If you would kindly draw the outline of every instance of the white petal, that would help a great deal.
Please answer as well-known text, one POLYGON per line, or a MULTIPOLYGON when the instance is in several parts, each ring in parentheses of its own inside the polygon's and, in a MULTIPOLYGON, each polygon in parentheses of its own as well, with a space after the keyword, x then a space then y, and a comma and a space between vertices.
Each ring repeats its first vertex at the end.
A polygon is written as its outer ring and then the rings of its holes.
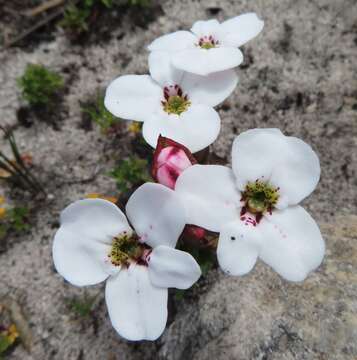
POLYGON ((253 129, 244 132, 235 138, 232 148, 232 167, 237 179, 237 183, 240 190, 244 190, 245 185, 249 181, 254 181, 258 179, 265 180, 269 180, 277 160, 276 156, 278 156, 283 146, 283 135, 279 129, 253 129))
POLYGON ((249 272, 255 265, 259 252, 262 235, 259 226, 254 226, 247 224, 240 220, 236 220, 222 227, 219 238, 217 250, 217 256, 219 264, 222 270, 228 274, 233 275, 243 275, 249 272))
POLYGON ((107 257, 113 237, 124 231, 130 232, 131 230, 125 216, 115 205, 108 201, 99 199, 87 199, 77 201, 66 208, 61 215, 61 227, 56 233, 53 245, 53 254, 54 264, 58 272, 68 281, 77 286, 92 285, 105 280, 112 271, 107 257))
POLYGON ((237 180, 238 187, 243 190, 247 181, 254 181, 258 179, 269 182, 276 187, 279 187, 280 200, 277 205, 280 209, 290 205, 294 205, 298 203, 312 192, 316 186, 318 182, 320 174, 320 167, 318 158, 310 146, 297 138, 284 136, 278 129, 253 129, 242 133, 235 139, 232 149, 232 164, 237 180))
MULTIPOLYGON (((302 201, 306 197, 316 188, 320 178, 320 165, 319 160, 316 154, 308 144, 297 138, 293 137, 285 137, 286 144, 284 148, 284 152, 279 164, 274 169, 270 181, 280 187, 281 200, 285 198, 287 203, 290 205, 295 205, 302 201)), ((284 208, 284 204, 280 204, 280 208, 284 208)), ((277 205, 279 207, 279 201, 277 205)))
POLYGON ((150 119, 145 122, 143 126, 143 136, 150 145, 155 148, 160 134, 184 145, 193 153, 205 148, 214 142, 219 135, 220 127, 220 119, 218 113, 211 107, 204 105, 194 105, 194 104, 189 107, 187 111, 183 112, 180 116, 176 115, 169 115, 162 111, 161 113, 153 114, 150 119))
POLYGON ((148 51, 177 51, 189 48, 194 47, 197 42, 197 37, 188 31, 177 31, 172 33, 164 35, 154 40, 148 47, 148 51))
POLYGON ((195 48, 181 51, 173 56, 172 61, 173 65, 178 68, 199 75, 207 75, 216 72, 227 70, 235 67, 241 64, 243 60, 243 55, 239 49, 232 47, 220 47, 208 49, 204 49, 197 47, 195 48))
POLYGON ((259 225, 263 238, 260 254, 260 258, 286 279, 292 281, 303 281, 311 271, 315 269, 321 264, 325 250, 325 244, 318 227, 316 223, 308 213, 301 206, 295 206, 279 211, 274 211, 271 216, 264 217, 259 225))
POLYGON ((264 26, 264 22, 258 18, 255 13, 247 13, 242 15, 232 18, 226 21, 221 24, 221 31, 225 34, 223 37, 223 44, 227 46, 232 46, 239 47, 255 37, 261 32, 264 26))
POLYGON ((117 276, 109 278, 106 284, 105 297, 109 315, 113 326, 118 333, 123 337, 129 340, 135 341, 144 340, 155 340, 163 333, 167 320, 167 289, 159 288, 152 285, 149 278, 147 267, 138 265, 132 265, 127 269, 121 270, 117 276))
POLYGON ((220 231, 221 227, 229 222, 239 218, 240 210, 240 194, 237 190, 235 185, 233 171, 229 168, 224 166, 214 165, 195 165, 186 169, 178 178, 176 184, 175 191, 180 197, 186 209, 187 218, 186 223, 200 226, 212 231, 220 231))
POLYGON ((215 106, 224 101, 234 90, 238 82, 238 77, 233 69, 228 70, 215 73, 213 73, 207 76, 201 76, 186 72, 181 83, 184 93, 188 94, 190 100, 195 103, 205 104, 211 106, 215 106))
POLYGON ((116 78, 107 88, 104 101, 105 107, 113 114, 118 117, 129 120, 144 121, 153 112, 159 107, 162 95, 162 88, 156 83, 155 83, 149 75, 126 75, 116 78))
POLYGON ((215 19, 210 19, 212 20, 207 20, 203 21, 201 20, 194 23, 191 29, 192 32, 199 38, 204 36, 215 35, 220 29, 220 23, 215 19))
POLYGON ((185 212, 178 195, 172 190, 161 184, 147 183, 138 188, 131 196, 126 206, 126 213, 135 230, 140 237, 142 242, 146 243, 152 247, 163 245, 174 247, 185 225, 185 212))
POLYGON ((176 68, 172 66, 171 61, 171 55, 167 52, 159 51, 155 51, 150 53, 149 58, 149 65, 150 73, 153 79, 163 86, 172 85, 181 83, 183 76, 183 71, 176 68))
POLYGON ((186 289, 190 287, 198 280, 201 275, 201 270, 195 259, 188 253, 165 246, 157 246, 152 252, 149 257, 149 262, 148 266, 150 279, 153 285, 165 288, 174 287, 180 289, 186 289))

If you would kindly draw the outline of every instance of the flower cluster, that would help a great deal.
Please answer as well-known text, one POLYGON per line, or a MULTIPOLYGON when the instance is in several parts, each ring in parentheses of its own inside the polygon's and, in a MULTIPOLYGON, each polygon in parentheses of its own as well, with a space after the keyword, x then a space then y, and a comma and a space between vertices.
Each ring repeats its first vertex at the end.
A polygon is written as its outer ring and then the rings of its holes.
POLYGON ((200 266, 189 253, 176 248, 179 238, 183 241, 186 235, 202 247, 205 243, 217 250, 218 265, 229 275, 243 275, 252 270, 258 257, 289 281, 301 281, 320 265, 325 251, 325 245, 317 225, 299 203, 316 188, 320 175, 320 166, 317 156, 310 146, 297 138, 285 136, 277 129, 254 129, 241 133, 234 141, 232 151, 232 168, 219 165, 198 165, 198 156, 192 154, 208 147, 218 136, 220 129, 220 118, 214 107, 226 99, 236 87, 238 78, 233 68, 242 63, 243 57, 239 47, 257 35, 263 29, 263 22, 253 13, 248 13, 220 23, 216 20, 197 21, 189 31, 179 31, 159 37, 149 45, 149 75, 124 75, 114 80, 107 88, 104 104, 112 114, 123 119, 141 121, 143 137, 155 150, 153 158, 152 175, 156 183, 144 183, 130 197, 123 212, 112 202, 96 194, 68 206, 61 214, 61 227, 56 233, 53 245, 53 258, 56 269, 67 281, 77 286, 95 285, 106 280, 105 298, 111 322, 119 334, 129 340, 155 340, 163 333, 166 324, 168 288, 188 289, 202 276, 200 266))

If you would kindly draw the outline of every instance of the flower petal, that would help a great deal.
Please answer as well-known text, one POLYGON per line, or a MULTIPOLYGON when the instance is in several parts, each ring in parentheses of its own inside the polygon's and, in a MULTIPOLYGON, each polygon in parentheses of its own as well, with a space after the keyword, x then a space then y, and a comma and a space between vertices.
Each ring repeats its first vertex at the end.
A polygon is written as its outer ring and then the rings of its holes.
MULTIPOLYGON (((293 137, 285 137, 286 143, 284 152, 279 164, 274 169, 270 181, 280 187, 281 199, 286 199, 286 203, 290 205, 296 205, 309 195, 311 194, 318 184, 320 177, 320 165, 318 157, 309 145, 300 139, 293 137)), ((280 205, 278 201, 277 207, 284 208, 285 203, 280 205)))
POLYGON ((226 21, 221 24, 221 30, 224 34, 222 41, 224 45, 229 46, 239 47, 255 37, 261 32, 264 26, 264 22, 258 18, 255 13, 248 13, 232 18, 226 21))
POLYGON ((220 267, 225 272, 230 275, 243 275, 249 272, 254 266, 258 257, 261 240, 262 235, 259 226, 253 226, 238 220, 231 222, 222 227, 219 238, 217 250, 217 256, 220 267))
POLYGON ((152 79, 149 75, 125 75, 118 78, 111 82, 106 91, 104 102, 106 108, 113 114, 118 117, 129 120, 143 121, 161 105, 162 89, 152 79))
POLYGON ((245 186, 248 181, 254 181, 258 179, 264 180, 268 180, 272 173, 274 167, 277 162, 277 158, 283 146, 283 135, 279 129, 253 129, 244 132, 235 138, 232 148, 232 167, 236 177, 238 186, 240 190, 244 190, 245 186))
POLYGON ((174 66, 188 72, 200 75, 207 75, 216 72, 227 70, 235 67, 241 64, 243 60, 243 55, 239 49, 232 47, 220 47, 208 49, 197 48, 180 51, 172 57, 172 62, 174 66))
POLYGON ((162 36, 154 40, 148 47, 148 51, 177 51, 185 49, 194 47, 197 42, 197 38, 191 32, 187 31, 175 31, 177 32, 170 33, 162 36))
POLYGON ((175 140, 188 148, 192 152, 196 152, 203 149, 213 143, 216 139, 220 130, 220 119, 218 114, 213 108, 206 105, 191 105, 187 111, 183 112, 180 116, 167 114, 163 111, 160 113, 152 115, 150 119, 146 121, 143 126, 143 136, 150 145, 155 148, 159 135, 175 140))
POLYGON ((92 285, 105 280, 111 272, 112 267, 108 262, 107 256, 110 250, 110 245, 113 237, 124 231, 132 231, 125 216, 115 205, 108 201, 100 199, 86 199, 77 201, 66 208, 61 215, 61 227, 56 233, 53 245, 53 254, 54 264, 57 270, 66 280, 75 285, 79 286, 92 285))
POLYGON ((181 83, 184 92, 188 94, 190 100, 195 103, 205 104, 211 106, 216 106, 227 98, 234 90, 238 82, 238 76, 234 70, 230 69, 205 76, 196 75, 191 73, 185 73, 181 83))
POLYGON ((163 245, 174 247, 185 225, 185 212, 178 195, 172 190, 161 184, 147 183, 138 188, 131 196, 126 206, 126 213, 135 230, 140 237, 142 242, 146 243, 152 247, 163 245))
POLYGON ((186 289, 190 287, 198 280, 201 275, 201 270, 196 261, 189 253, 165 246, 157 246, 152 252, 149 257, 149 262, 148 266, 150 279, 153 285, 165 288, 174 287, 180 289, 186 289))
POLYGON ((258 225, 264 238, 262 242, 261 250, 259 255, 261 259, 287 280, 294 281, 301 281, 306 278, 310 271, 314 270, 321 264, 325 250, 325 244, 318 227, 316 223, 308 213, 301 206, 295 206, 279 211, 274 211, 271 216, 264 217, 259 225, 258 225))
POLYGON ((233 171, 229 168, 224 166, 214 165, 195 165, 186 169, 178 178, 176 184, 175 191, 180 197, 186 209, 187 223, 200 226, 212 231, 220 231, 222 226, 234 220, 239 218, 240 206, 240 194, 235 185, 233 171))
POLYGON ((238 186, 242 191, 248 181, 254 181, 258 179, 269 182, 273 185, 279 188, 280 199, 277 205, 278 208, 284 208, 288 206, 297 204, 314 190, 319 180, 320 174, 320 168, 319 161, 317 156, 310 146, 297 138, 284 136, 279 129, 253 129, 240 134, 234 141, 232 149, 232 166, 236 176, 238 186))
POLYGON ((171 61, 171 57, 168 52, 160 51, 155 51, 150 53, 149 58, 149 65, 150 73, 153 79, 163 86, 171 85, 180 84, 182 80, 184 72, 172 66, 171 61))
POLYGON ((191 29, 192 32, 199 38, 204 36, 215 35, 220 29, 220 24, 216 19, 213 19, 209 20, 204 20, 196 21, 193 25, 191 29))
POLYGON ((149 278, 147 267, 138 265, 132 265, 127 269, 121 270, 117 276, 109 278, 106 284, 105 297, 109 315, 113 326, 118 333, 123 337, 129 340, 135 341, 144 340, 155 340, 162 334, 165 328, 167 320, 167 289, 159 288, 152 285, 149 278))

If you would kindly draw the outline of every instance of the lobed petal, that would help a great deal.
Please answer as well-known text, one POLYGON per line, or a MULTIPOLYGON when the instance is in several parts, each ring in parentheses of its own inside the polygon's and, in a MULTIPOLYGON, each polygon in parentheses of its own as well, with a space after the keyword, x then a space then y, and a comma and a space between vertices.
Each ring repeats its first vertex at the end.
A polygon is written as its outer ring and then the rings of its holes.
POLYGON ((143 136, 147 143, 155 148, 160 135, 167 137, 176 141, 188 148, 192 153, 202 150, 214 142, 219 135, 220 127, 220 119, 218 114, 213 108, 206 105, 197 105, 193 104, 184 112, 180 115, 167 114, 163 111, 157 114, 153 114, 149 120, 145 121, 143 128, 143 136))
POLYGON ((176 68, 172 66, 171 61, 171 57, 168 52, 160 51, 155 51, 150 53, 149 58, 149 65, 150 73, 153 79, 161 85, 162 87, 170 85, 181 84, 182 79, 184 74, 183 71, 176 68))
POLYGON ((320 174, 320 167, 318 157, 308 144, 296 138, 284 136, 279 129, 253 129, 242 133, 234 140, 232 151, 232 167, 237 179, 238 187, 243 190, 247 182, 259 180, 269 182, 279 189, 280 198, 277 207, 284 208, 290 205, 296 205, 311 193, 315 188, 319 180, 320 174))
POLYGON ((194 103, 208 105, 213 107, 224 101, 235 89, 238 83, 238 76, 234 70, 230 69, 205 76, 197 75, 190 73, 185 73, 182 79, 181 85, 185 93, 187 93, 190 100, 194 103))
POLYGON ((321 170, 319 160, 317 155, 309 145, 300 139, 293 137, 285 137, 286 143, 284 147, 284 152, 281 157, 280 161, 274 169, 270 181, 280 187, 280 192, 282 199, 286 199, 285 204, 277 204, 277 206, 283 208, 286 203, 289 205, 296 205, 313 192, 319 182, 321 170))
POLYGON ((167 320, 167 289, 156 287, 151 284, 146 266, 136 265, 132 265, 127 269, 123 269, 114 277, 109 278, 106 284, 105 297, 109 315, 112 324, 115 329, 120 335, 128 340, 136 341, 143 340, 156 340, 163 332, 165 328, 167 320))
POLYGON ((126 75, 117 78, 111 82, 106 91, 104 102, 106 108, 114 115, 123 119, 139 121, 144 121, 161 106, 160 102, 162 97, 162 88, 156 83, 155 83, 149 75, 126 75))
POLYGON ((186 223, 200 226, 209 230, 219 232, 224 225, 234 220, 239 218, 240 210, 241 207, 240 202, 241 195, 235 185, 233 171, 228 167, 216 165, 195 165, 186 169, 179 177, 176 182, 175 191, 180 197, 186 209, 186 223))
POLYGON ((161 184, 147 183, 138 188, 131 196, 126 206, 126 213, 137 234, 139 235, 142 241, 153 247, 164 245, 171 247, 175 247, 177 241, 185 226, 185 211, 178 195, 172 190, 161 184))
POLYGON ((125 216, 115 205, 108 201, 100 199, 86 199, 77 201, 66 208, 61 214, 61 226, 55 236, 53 246, 53 259, 56 270, 68 281, 74 285, 80 286, 91 285, 104 281, 113 270, 107 259, 113 237, 124 231, 132 231, 125 216))
POLYGON ((220 29, 220 24, 216 19, 213 19, 209 20, 200 20, 195 22, 192 27, 191 30, 198 38, 206 36, 214 35, 218 33, 220 29))
POLYGON ((217 250, 217 258, 220 266, 223 271, 230 275, 243 275, 249 272, 254 266, 258 257, 262 238, 262 232, 259 226, 253 226, 245 223, 238 219, 223 226, 220 233, 217 250))
POLYGON ((177 32, 170 33, 162 36, 154 40, 148 47, 148 51, 168 51, 166 52, 179 51, 194 47, 197 40, 196 36, 191 33, 192 32, 186 31, 175 31, 177 32))
POLYGON ((274 211, 272 215, 264 218, 259 225, 260 230, 264 237, 259 255, 262 260, 270 266, 284 278, 291 281, 301 281, 305 279, 309 273, 318 267, 322 262, 325 250, 325 244, 320 232, 319 228, 316 223, 308 213, 301 206, 295 206, 279 211, 274 211))
POLYGON ((193 285, 198 280, 201 275, 201 270, 196 261, 189 253, 165 246, 157 246, 152 252, 149 257, 149 261, 148 268, 150 280, 152 284, 158 287, 165 288, 174 287, 180 289, 187 289, 193 285))
POLYGON ((240 47, 241 46, 258 35, 262 30, 264 26, 264 22, 258 18, 258 16, 254 13, 248 13, 232 18, 220 24, 220 28, 221 32, 225 35, 222 35, 222 41, 223 45, 228 46, 240 47))
POLYGON ((173 65, 178 68, 188 72, 203 76, 233 68, 239 65, 243 62, 243 55, 239 49, 232 47, 219 47, 208 49, 204 49, 197 47, 192 49, 183 50, 175 54, 172 58, 173 65))

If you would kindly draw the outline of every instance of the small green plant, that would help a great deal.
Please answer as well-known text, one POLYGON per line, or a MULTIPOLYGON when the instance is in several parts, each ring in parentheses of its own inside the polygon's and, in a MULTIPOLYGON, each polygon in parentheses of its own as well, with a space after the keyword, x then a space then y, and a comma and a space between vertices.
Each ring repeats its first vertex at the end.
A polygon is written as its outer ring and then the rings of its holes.
POLYGON ((39 105, 43 106, 51 104, 53 100, 55 95, 63 88, 64 82, 62 76, 48 69, 44 66, 39 64, 28 64, 23 75, 17 80, 18 85, 21 89, 23 98, 31 105, 39 105))
POLYGON ((63 18, 60 22, 60 26, 64 28, 72 31, 78 34, 84 33, 90 30, 89 24, 91 15, 93 14, 95 9, 111 9, 115 6, 146 6, 150 4, 150 0, 80 0, 77 4, 71 3, 66 7, 63 18))
POLYGON ((69 299, 67 303, 70 311, 74 314, 75 317, 84 318, 90 316, 94 308, 95 302, 97 296, 91 296, 91 297, 85 294, 83 297, 76 297, 69 299))
POLYGON ((0 325, 0 360, 4 359, 3 356, 7 350, 8 350, 14 345, 16 341, 19 336, 19 334, 15 325, 13 324, 8 327, 7 327, 0 325))
POLYGON ((118 123, 118 119, 105 108, 104 103, 104 97, 98 93, 94 104, 82 107, 82 111, 88 114, 91 120, 97 124, 101 129, 103 133, 107 133, 112 127, 118 123))
POLYGON ((107 8, 112 8, 114 0, 82 0, 77 4, 71 3, 66 7, 63 18, 59 25, 64 28, 69 29, 79 33, 87 32, 89 29, 89 18, 91 15, 95 6, 102 5, 107 8))
POLYGON ((87 21, 91 13, 91 6, 85 5, 81 6, 71 3, 66 7, 63 18, 59 25, 64 28, 74 30, 79 33, 85 32, 89 30, 87 21))
POLYGON ((5 127, 0 125, 0 129, 4 134, 5 141, 7 140, 13 156, 13 159, 10 159, 0 148, 0 182, 6 182, 11 185, 27 190, 34 194, 41 192, 45 195, 45 192, 42 186, 34 176, 30 170, 29 162, 31 162, 31 157, 27 155, 21 155, 18 148, 13 132, 5 127))
POLYGON ((128 191, 133 187, 150 180, 148 169, 148 163, 146 160, 135 157, 129 157, 131 158, 120 161, 119 165, 110 172, 110 176, 114 178, 116 182, 119 191, 124 193, 128 191))
POLYGON ((29 209, 25 207, 13 207, 5 206, 5 199, 0 196, 0 240, 4 238, 12 229, 17 232, 24 231, 28 230, 30 226, 28 221, 29 215, 29 209))

